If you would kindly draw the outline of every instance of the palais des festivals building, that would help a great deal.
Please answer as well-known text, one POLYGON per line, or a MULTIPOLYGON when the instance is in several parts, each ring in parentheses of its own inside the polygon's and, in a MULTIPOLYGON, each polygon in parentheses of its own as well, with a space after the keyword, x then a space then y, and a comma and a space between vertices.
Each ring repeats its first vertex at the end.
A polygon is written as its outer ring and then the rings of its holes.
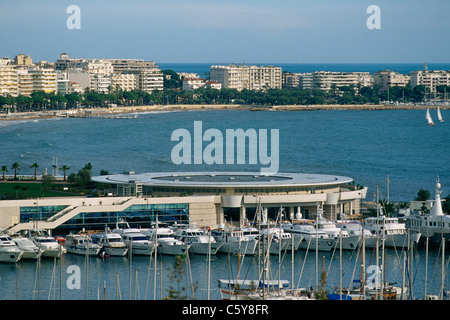
POLYGON ((263 175, 259 173, 237 172, 224 172, 144 173, 127 172, 122 174, 116 174, 93 177, 92 180, 99 183, 108 196, 96 197, 41 198, 37 199, 0 201, 0 227, 12 233, 27 229, 38 228, 51 230, 53 234, 63 235, 83 230, 104 230, 106 226, 113 228, 119 220, 126 220, 131 227, 149 227, 156 221, 171 223, 186 223, 190 221, 201 227, 207 226, 214 230, 221 224, 238 226, 255 219, 255 213, 259 205, 270 220, 275 220, 280 209, 283 208, 284 220, 294 219, 300 211, 303 218, 312 219, 316 217, 318 205, 323 208, 324 218, 337 219, 341 213, 351 216, 360 214, 360 200, 366 197, 367 187, 358 188, 353 185, 353 179, 341 176, 303 173, 280 173, 273 175, 263 175))

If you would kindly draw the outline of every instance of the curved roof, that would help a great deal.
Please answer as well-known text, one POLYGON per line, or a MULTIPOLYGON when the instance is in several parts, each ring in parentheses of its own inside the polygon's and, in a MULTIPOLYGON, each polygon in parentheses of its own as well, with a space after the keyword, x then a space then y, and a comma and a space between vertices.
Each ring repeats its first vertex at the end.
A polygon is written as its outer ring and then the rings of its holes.
POLYGON ((321 186, 350 183, 354 179, 347 177, 333 175, 302 173, 278 173, 274 175, 262 175, 258 172, 169 172, 147 173, 131 173, 116 174, 93 177, 92 180, 96 182, 114 184, 126 184, 138 182, 144 185, 153 186, 206 187, 275 187, 298 186, 321 186))

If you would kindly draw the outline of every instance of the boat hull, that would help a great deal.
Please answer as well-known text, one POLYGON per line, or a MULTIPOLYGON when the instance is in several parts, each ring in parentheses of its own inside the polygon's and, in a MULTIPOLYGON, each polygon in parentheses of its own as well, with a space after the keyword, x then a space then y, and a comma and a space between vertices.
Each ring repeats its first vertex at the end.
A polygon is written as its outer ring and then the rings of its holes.
POLYGON ((72 254, 85 255, 93 256, 98 255, 101 249, 101 247, 97 247, 97 246, 88 248, 84 246, 66 246, 67 252, 72 254))
POLYGON ((217 243, 210 243, 212 244, 206 243, 192 243, 189 249, 189 252, 195 254, 200 254, 207 255, 211 250, 211 255, 216 255, 219 250, 223 244, 215 242, 217 243))
POLYGON ((245 241, 245 240, 238 242, 239 241, 233 242, 222 242, 222 246, 220 247, 219 252, 229 254, 237 254, 239 253, 251 255, 255 253, 257 248, 258 240, 254 239, 254 240, 245 241))
POLYGON ((0 262, 13 263, 14 263, 18 262, 21 258, 23 254, 23 252, 19 249, 17 247, 17 251, 16 249, 9 249, 0 251, 0 262))
POLYGON ((183 255, 187 253, 187 249, 189 249, 189 246, 185 245, 171 244, 167 244, 162 243, 158 244, 157 252, 160 254, 169 255, 183 255))
MULTIPOLYGON (((334 248, 335 244, 335 240, 333 239, 318 239, 317 248, 320 251, 330 251, 334 248)), ((303 250, 307 250, 307 249, 311 250, 315 250, 316 248, 316 238, 304 238, 300 243, 299 249, 303 250)))
POLYGON ((126 247, 110 247, 104 246, 101 251, 104 251, 105 254, 109 256, 122 256, 122 257, 126 255, 128 251, 128 248, 126 247))

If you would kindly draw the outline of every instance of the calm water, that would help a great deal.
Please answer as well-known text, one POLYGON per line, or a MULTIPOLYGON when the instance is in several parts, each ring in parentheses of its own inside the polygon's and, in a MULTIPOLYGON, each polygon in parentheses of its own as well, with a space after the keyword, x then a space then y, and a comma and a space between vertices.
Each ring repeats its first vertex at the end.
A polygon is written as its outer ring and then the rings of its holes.
MULTIPOLYGON (((433 195, 436 176, 440 176, 444 197, 450 193, 450 130, 449 121, 431 126, 426 125, 425 110, 357 111, 264 112, 236 111, 214 111, 163 112, 142 114, 136 119, 105 119, 99 118, 77 119, 58 119, 0 122, 0 165, 10 166, 14 162, 19 162, 22 174, 34 174, 34 170, 29 167, 36 161, 40 166, 39 170, 52 172, 52 158, 58 159, 58 166, 67 165, 71 168, 68 173, 76 172, 89 162, 93 164, 93 175, 99 174, 102 169, 117 173, 133 169, 137 172, 168 171, 244 171, 248 170, 259 171, 262 165, 176 165, 171 162, 171 149, 178 143, 170 141, 172 132, 179 128, 185 128, 193 134, 194 121, 202 121, 203 132, 209 128, 219 129, 225 136, 225 129, 279 129, 280 172, 302 172, 351 176, 357 183, 369 187, 368 201, 372 199, 378 183, 383 198, 387 197, 387 175, 390 180, 390 200, 412 201, 420 188, 429 189, 433 195)), ((445 120, 450 118, 449 110, 441 110, 445 120)))
MULTIPOLYGON (((158 256, 156 282, 155 279, 154 260, 150 261, 149 257, 134 256, 130 262, 129 257, 91 258, 86 262, 85 257, 66 253, 60 261, 49 258, 42 258, 40 272, 35 261, 20 261, 16 264, 0 264, 0 300, 53 300, 104 299, 119 299, 126 300, 163 299, 168 296, 170 287, 179 289, 183 296, 204 300, 208 299, 208 262, 206 256, 198 255, 190 255, 190 264, 184 263, 182 267, 182 273, 179 277, 179 282, 170 279, 175 273, 173 256, 158 256), (80 271, 80 288, 68 289, 73 282, 73 275, 68 266, 77 266, 80 271)), ((220 254, 212 258, 210 280, 210 299, 222 299, 217 284, 219 279, 237 278, 238 274, 238 257, 220 254)), ((312 248, 307 255, 305 250, 294 252, 294 269, 293 282, 295 287, 316 287, 316 267, 315 252, 312 248)), ((340 286, 340 272, 339 249, 334 252, 319 252, 318 275, 324 270, 328 272, 326 290, 331 291, 340 286)), ((408 266, 405 278, 405 283, 413 282, 413 298, 423 298, 425 281, 425 249, 419 249, 414 253, 412 278, 408 266)), ((342 287, 349 287, 354 280, 360 280, 360 257, 357 251, 342 251, 342 287)), ((427 294, 438 294, 441 286, 441 261, 439 248, 429 251, 428 261, 427 294)), ((403 252, 388 248, 386 256, 386 280, 399 286, 403 283, 403 252)), ((278 280, 278 270, 282 271, 279 279, 292 282, 292 257, 290 251, 282 259, 280 269, 278 269, 278 255, 271 256, 270 279, 278 280)), ((240 279, 257 279, 260 272, 257 255, 244 259, 239 275, 240 279)), ((366 267, 376 264, 375 253, 366 250, 366 267)), ((448 289, 448 281, 445 279, 444 286, 448 289)), ((449 255, 445 257, 448 265, 449 255)))
MULTIPOLYGON (((358 183, 369 187, 367 200, 371 200, 378 183, 382 195, 386 194, 386 176, 390 178, 390 200, 413 200, 420 188, 427 188, 433 195, 436 176, 440 176, 444 197, 450 193, 450 147, 449 110, 441 111, 446 122, 430 127, 426 125, 424 110, 394 110, 389 111, 325 111, 289 112, 211 111, 167 112, 140 114, 137 119, 52 119, 0 122, 0 165, 10 165, 17 160, 21 167, 21 174, 34 174, 30 165, 37 161, 41 169, 51 173, 52 157, 58 158, 58 166, 65 165, 72 167, 69 172, 76 172, 89 162, 93 164, 93 173, 98 175, 102 168, 112 173, 133 169, 137 172, 164 171, 208 171, 212 170, 259 171, 260 165, 213 166, 203 165, 174 165, 171 160, 171 150, 176 143, 170 140, 174 129, 185 128, 193 132, 193 121, 202 121, 203 129, 216 128, 223 132, 227 129, 247 128, 280 129, 280 171, 334 174, 352 177, 358 183)), ((88 300, 102 297, 105 284, 107 299, 115 299, 118 291, 122 299, 130 298, 130 269, 131 273, 131 297, 153 299, 153 267, 149 269, 149 258, 136 256, 130 265, 128 258, 90 259, 87 276, 84 272, 86 264, 83 257, 68 254, 55 265, 52 259, 44 260, 38 277, 35 262, 21 261, 17 265, 0 264, 0 299, 38 299, 37 291, 40 287, 39 299, 59 299, 61 286, 63 299, 78 299, 86 297, 86 280, 88 300), (82 290, 68 290, 66 283, 68 278, 67 267, 77 265, 82 273, 82 290), (121 290, 116 291, 117 282, 121 290)), ((237 258, 219 254, 211 263, 211 298, 220 299, 216 279, 237 276, 237 258)), ((315 286, 315 252, 308 255, 301 278, 300 273, 306 252, 300 251, 295 254, 294 282, 302 287, 315 286)), ((191 256, 191 273, 197 286, 196 297, 206 299, 206 283, 207 265, 204 256, 191 256)), ((428 292, 437 294, 440 286, 440 253, 435 249, 430 254, 428 266, 428 292)), ((417 251, 414 260, 414 295, 419 298, 423 295, 425 255, 423 249, 417 251)), ((324 255, 326 270, 332 260, 327 285, 329 289, 339 286, 339 252, 332 258, 332 253, 319 253, 321 270, 324 255)), ((387 256, 388 281, 401 283, 402 252, 389 250, 387 256)), ((159 299, 167 295, 169 271, 173 266, 174 257, 161 257, 163 286, 161 291, 159 270, 155 297, 159 299)), ((349 286, 355 265, 359 263, 355 252, 344 252, 344 285, 349 286)), ((241 272, 254 279, 258 272, 258 264, 255 258, 246 258, 241 272)), ((281 266, 281 278, 291 280, 291 261, 289 255, 281 266)), ((278 259, 275 255, 273 259, 273 278, 277 279, 278 259)), ((375 264, 371 254, 367 253, 366 265, 375 264)), ((359 278, 359 267, 357 265, 354 278, 359 278)), ((180 284, 186 288, 186 278, 180 284)))

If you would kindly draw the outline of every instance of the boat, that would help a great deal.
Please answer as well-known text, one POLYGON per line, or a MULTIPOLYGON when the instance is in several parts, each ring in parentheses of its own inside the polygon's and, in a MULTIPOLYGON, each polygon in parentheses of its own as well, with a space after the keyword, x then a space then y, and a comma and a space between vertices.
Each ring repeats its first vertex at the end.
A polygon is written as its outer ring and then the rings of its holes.
POLYGON ((21 259, 38 259, 42 254, 44 250, 39 247, 31 240, 25 237, 24 237, 17 233, 15 233, 10 235, 12 239, 23 253, 21 259))
POLYGON ((427 108, 426 117, 428 125, 434 125, 434 123, 431 117, 430 112, 428 106, 427 108))
POLYGON ((223 226, 219 226, 219 228, 211 232, 216 241, 222 244, 220 248, 219 247, 219 252, 230 254, 246 254, 250 255, 254 254, 257 248, 258 242, 257 238, 250 238, 244 234, 243 230, 239 228, 229 228, 225 229, 223 226))
POLYGON ((266 242, 269 249, 270 254, 278 254, 283 253, 287 250, 291 251, 293 250, 297 250, 303 238, 302 236, 295 236, 281 228, 273 225, 267 224, 260 224, 258 227, 260 233, 263 237, 264 241, 269 241, 266 242))
POLYGON ((102 246, 98 244, 94 244, 90 236, 86 234, 69 234, 66 238, 65 245, 67 252, 74 254, 94 256, 98 254, 102 248, 102 246))
POLYGON ((9 235, 5 234, 1 234, 0 237, 0 262, 8 262, 15 263, 20 260, 23 254, 23 253, 17 245, 11 238, 9 235))
MULTIPOLYGON (((381 241, 385 241, 385 247, 393 247, 402 248, 408 246, 408 239, 409 235, 406 229, 406 224, 399 222, 398 218, 392 217, 387 217, 381 213, 378 217, 370 217, 365 219, 364 224, 364 228, 366 228, 374 235, 378 235, 378 243, 381 243, 381 241)), ((419 242, 420 234, 414 234, 413 238, 415 242, 419 242)), ((379 206, 380 210, 381 212, 381 206, 379 206)))
MULTIPOLYGON (((353 250, 357 248, 360 237, 350 237, 348 233, 344 228, 340 228, 333 222, 326 219, 321 216, 323 215, 319 213, 319 217, 316 222, 313 223, 313 227, 317 228, 320 231, 322 231, 329 235, 333 239, 337 242, 342 241, 342 249, 349 250, 353 250)), ((340 246, 339 242, 336 246, 340 246)))
POLYGON ((331 251, 335 246, 337 240, 330 236, 322 230, 318 230, 312 225, 313 221, 304 219, 297 219, 290 223, 283 223, 281 227, 285 231, 290 233, 294 235, 294 237, 302 237, 298 249, 304 250, 317 248, 320 251, 331 251))
POLYGON ((54 237, 52 237, 48 231, 43 229, 32 229, 26 231, 25 234, 28 235, 28 238, 33 241, 35 245, 39 247, 43 252, 41 257, 59 258, 66 251, 58 242, 54 237))
POLYGON ((444 122, 441 112, 439 106, 437 109, 437 115, 439 122, 444 122))
POLYGON ((371 248, 375 248, 377 243, 377 236, 373 234, 368 230, 363 227, 362 223, 357 221, 349 220, 340 220, 336 221, 336 227, 337 227, 348 233, 348 241, 343 240, 342 249, 349 249, 351 250, 356 249, 358 244, 361 240, 361 236, 364 235, 364 242, 366 247, 371 248))
POLYGON ((111 231, 109 228, 105 228, 105 231, 96 233, 91 236, 93 243, 101 246, 100 254, 105 254, 108 256, 124 256, 128 253, 128 248, 119 234, 111 231))
POLYGON ((168 255, 185 255, 190 247, 190 245, 185 243, 182 241, 175 238, 175 232, 171 229, 167 227, 162 227, 156 226, 155 228, 139 229, 148 239, 156 244, 157 253, 168 255))
POLYGON ((189 245, 190 245, 189 252, 196 254, 209 254, 216 255, 223 243, 218 243, 215 238, 211 235, 206 233, 206 230, 198 228, 189 227, 185 229, 183 228, 178 228, 175 234, 176 238, 189 245))
POLYGON ((136 255, 151 255, 154 249, 154 243, 147 238, 146 235, 141 232, 140 229, 135 228, 131 228, 127 222, 123 221, 116 222, 116 228, 112 231, 117 233, 122 237, 124 242, 132 253, 136 255))
POLYGON ((406 223, 410 231, 417 233, 419 233, 433 242, 437 243, 441 242, 442 238, 449 240, 450 238, 450 216, 444 214, 442 207, 440 195, 441 193, 441 186, 439 178, 437 176, 435 192, 435 201, 430 213, 413 213, 407 218, 406 223))
POLYGON ((260 280, 234 279, 218 279, 218 286, 220 290, 222 300, 258 300, 263 298, 267 299, 271 296, 271 292, 274 292, 284 290, 290 287, 290 282, 287 280, 268 280, 264 281, 260 280))

